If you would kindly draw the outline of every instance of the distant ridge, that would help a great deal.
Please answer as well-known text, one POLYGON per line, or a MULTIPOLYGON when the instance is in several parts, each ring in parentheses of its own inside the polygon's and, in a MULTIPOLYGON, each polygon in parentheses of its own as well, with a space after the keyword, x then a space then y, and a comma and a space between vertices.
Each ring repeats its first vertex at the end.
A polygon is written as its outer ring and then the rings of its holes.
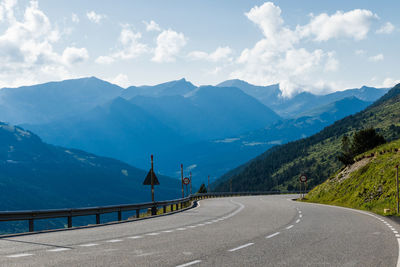
POLYGON ((184 95, 188 93, 196 88, 191 82, 188 82, 185 78, 181 78, 183 79, 167 82, 152 86, 133 86, 126 88, 123 92, 121 96, 127 99, 130 99, 138 95, 147 96, 158 97, 163 96, 180 95, 184 95))
POLYGON ((320 132, 309 137, 283 145, 272 148, 256 158, 241 166, 227 173, 218 180, 214 185, 215 191, 222 191, 227 190, 231 179, 235 190, 283 190, 296 188, 298 185, 298 178, 301 172, 308 174, 309 178, 308 185, 312 187, 321 183, 327 179, 340 165, 336 157, 340 148, 341 137, 344 135, 351 135, 354 131, 371 127, 376 128, 378 132, 384 135, 388 141, 400 138, 400 83, 393 88, 384 96, 366 109, 354 115, 348 116, 327 127, 320 132))

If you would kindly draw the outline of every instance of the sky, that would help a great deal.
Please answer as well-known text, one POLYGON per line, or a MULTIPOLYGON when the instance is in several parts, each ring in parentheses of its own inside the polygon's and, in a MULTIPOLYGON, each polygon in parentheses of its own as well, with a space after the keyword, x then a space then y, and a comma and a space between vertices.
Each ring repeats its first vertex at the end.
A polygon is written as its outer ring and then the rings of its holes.
POLYGON ((13 87, 74 78, 95 76, 126 88, 132 85, 150 85, 185 78, 196 85, 214 85, 229 79, 241 79, 256 85, 267 85, 279 83, 284 95, 288 97, 301 91, 307 91, 319 94, 363 86, 390 87, 400 81, 400 69, 397 64, 400 60, 399 46, 400 42, 400 1, 395 0, 377 1, 351 0, 322 1, 308 0, 255 1, 247 0, 160 0, 110 1, 44 0, 34 1, 0 0, 0 88, 13 87))

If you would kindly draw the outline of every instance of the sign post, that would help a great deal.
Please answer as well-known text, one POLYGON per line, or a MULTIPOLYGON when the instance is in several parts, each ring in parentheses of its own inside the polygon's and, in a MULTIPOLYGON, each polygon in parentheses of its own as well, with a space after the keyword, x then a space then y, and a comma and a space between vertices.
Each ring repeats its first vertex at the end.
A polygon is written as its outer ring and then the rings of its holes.
POLYGON ((190 195, 192 195, 192 174, 190 171, 190 195))
MULTIPOLYGON (((151 194, 152 202, 155 202, 154 193, 154 185, 158 185, 160 184, 154 172, 153 155, 151 155, 151 168, 146 177, 143 183, 143 185, 151 185, 151 194)), ((152 215, 156 215, 157 210, 156 206, 153 206, 151 209, 152 215)))
POLYGON ((183 176, 183 164, 181 164, 181 178, 182 190, 181 188, 182 192, 182 198, 184 198, 184 191, 183 176))
POLYGON ((186 177, 184 178, 183 179, 183 183, 186 187, 186 193, 188 196, 188 186, 190 182, 190 178, 186 177))
POLYGON ((307 186, 307 176, 305 174, 301 174, 299 178, 300 184, 300 191, 301 199, 303 199, 304 198, 307 186), (304 182, 304 190, 302 194, 302 185, 304 182))

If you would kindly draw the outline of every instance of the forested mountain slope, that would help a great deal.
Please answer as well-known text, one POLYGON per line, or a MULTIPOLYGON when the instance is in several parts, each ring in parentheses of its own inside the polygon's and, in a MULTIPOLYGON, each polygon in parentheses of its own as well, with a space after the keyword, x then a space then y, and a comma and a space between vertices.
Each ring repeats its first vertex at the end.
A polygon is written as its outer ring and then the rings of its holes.
POLYGON ((274 147, 251 161, 229 172, 221 177, 213 186, 215 191, 224 191, 229 189, 229 180, 232 180, 233 190, 237 191, 250 190, 292 189, 298 187, 298 178, 301 173, 306 173, 309 177, 309 184, 310 188, 323 182, 335 172, 341 165, 337 159, 337 156, 341 146, 341 139, 343 135, 350 135, 357 130, 373 127, 389 141, 400 137, 400 84, 398 84, 379 100, 364 110, 356 114, 344 118, 325 128, 320 132, 310 137, 279 146, 274 147))

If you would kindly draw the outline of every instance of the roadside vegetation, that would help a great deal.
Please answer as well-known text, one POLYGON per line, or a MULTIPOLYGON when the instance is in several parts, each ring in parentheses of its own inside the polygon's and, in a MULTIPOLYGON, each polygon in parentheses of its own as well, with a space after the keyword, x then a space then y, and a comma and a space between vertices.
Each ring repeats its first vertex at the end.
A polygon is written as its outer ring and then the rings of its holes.
POLYGON ((383 215, 394 215, 396 212, 396 165, 400 164, 400 139, 389 143, 384 144, 360 154, 355 157, 353 163, 344 167, 335 174, 329 179, 309 192, 304 201, 342 206, 370 211, 383 215), (389 209, 385 214, 384 209, 389 209))

